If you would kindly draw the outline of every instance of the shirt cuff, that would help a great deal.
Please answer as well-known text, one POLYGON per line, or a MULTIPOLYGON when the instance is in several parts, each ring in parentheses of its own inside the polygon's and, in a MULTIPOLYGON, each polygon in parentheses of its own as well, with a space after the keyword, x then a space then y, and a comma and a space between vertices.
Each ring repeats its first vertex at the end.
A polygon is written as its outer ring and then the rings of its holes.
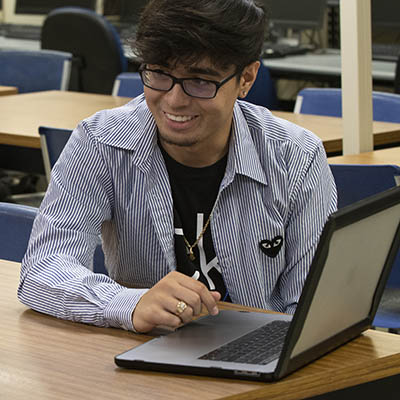
POLYGON ((110 302, 104 310, 104 319, 109 325, 113 327, 122 328, 126 330, 135 331, 133 326, 132 315, 135 308, 137 304, 141 298, 149 289, 125 289, 116 295, 110 302))

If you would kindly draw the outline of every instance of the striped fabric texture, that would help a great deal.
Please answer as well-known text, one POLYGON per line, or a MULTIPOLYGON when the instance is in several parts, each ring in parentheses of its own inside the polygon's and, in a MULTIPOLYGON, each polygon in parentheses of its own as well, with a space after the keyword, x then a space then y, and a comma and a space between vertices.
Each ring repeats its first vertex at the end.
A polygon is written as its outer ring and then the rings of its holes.
MULTIPOLYGON (((168 175, 157 141, 157 127, 142 95, 120 108, 101 111, 80 123, 53 169, 50 185, 35 221, 28 249, 22 264, 18 295, 21 302, 38 311, 61 318, 106 327, 111 326, 132 330, 132 312, 143 294, 166 274, 175 269, 173 207, 168 175), (92 256, 101 234, 109 276, 92 273, 92 256)), ((325 221, 336 208, 336 190, 321 140, 310 132, 287 121, 274 117, 267 109, 238 100, 235 105, 228 159, 225 175, 221 184, 211 224, 211 231, 215 250, 226 286, 233 302, 288 313, 294 312, 325 221), (279 236, 283 237, 283 246, 274 258, 261 251, 260 241, 271 240, 279 236)))

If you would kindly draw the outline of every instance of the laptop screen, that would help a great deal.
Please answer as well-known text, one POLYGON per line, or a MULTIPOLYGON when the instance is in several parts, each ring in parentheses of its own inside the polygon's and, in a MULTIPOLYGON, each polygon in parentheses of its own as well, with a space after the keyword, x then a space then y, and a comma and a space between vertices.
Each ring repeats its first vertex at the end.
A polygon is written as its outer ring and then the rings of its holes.
MULTIPOLYGON (((314 296, 310 297, 310 307, 300 307, 306 311, 301 333, 293 349, 291 357, 295 357, 313 347, 333 337, 370 318, 373 311, 377 285, 379 290, 383 290, 378 284, 381 278, 385 282, 397 251, 399 239, 400 209, 400 203, 391 207, 386 204, 388 194, 399 194, 399 189, 393 189, 382 194, 382 201, 377 203, 372 206, 368 199, 364 200, 364 206, 360 208, 359 204, 346 207, 334 215, 331 220, 326 226, 323 234, 331 236, 329 249, 325 249, 325 253, 315 257, 310 273, 316 268, 315 263, 325 263, 321 275, 308 283, 316 286, 314 296), (347 211, 357 206, 357 211, 353 213, 347 211)), ((302 292, 310 293, 309 289, 302 292)), ((300 299, 301 302, 308 299, 300 299)))

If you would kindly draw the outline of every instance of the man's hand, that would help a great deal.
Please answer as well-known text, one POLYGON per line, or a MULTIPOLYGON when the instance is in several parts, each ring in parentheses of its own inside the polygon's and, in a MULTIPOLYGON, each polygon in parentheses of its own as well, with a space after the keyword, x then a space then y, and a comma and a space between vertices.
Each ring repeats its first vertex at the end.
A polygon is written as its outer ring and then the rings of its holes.
POLYGON ((194 316, 200 315, 203 304, 211 315, 218 315, 218 309, 216 303, 220 298, 220 293, 209 291, 204 284, 194 279, 176 271, 172 271, 162 279, 145 294, 141 298, 136 307, 133 314, 133 324, 136 331, 143 333, 148 332, 157 326, 161 325, 175 328, 184 323, 190 322, 194 316), (179 313, 177 306, 179 302, 184 302, 187 306, 183 312, 179 313))

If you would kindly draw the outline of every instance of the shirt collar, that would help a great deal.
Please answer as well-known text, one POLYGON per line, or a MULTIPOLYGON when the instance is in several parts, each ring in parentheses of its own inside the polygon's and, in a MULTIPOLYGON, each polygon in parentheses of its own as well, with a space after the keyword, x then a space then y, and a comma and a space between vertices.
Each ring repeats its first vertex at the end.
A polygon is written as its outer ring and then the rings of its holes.
MULTIPOLYGON (((230 183, 233 179, 235 174, 241 174, 257 181, 263 184, 267 185, 267 179, 260 161, 260 155, 255 146, 249 126, 248 122, 242 109, 239 102, 236 102, 234 108, 232 130, 227 167, 224 185, 230 183)), ((262 134, 261 128, 259 132, 253 132, 253 134, 262 134)))
POLYGON ((142 166, 147 170, 146 166, 157 144, 157 127, 154 119, 150 111, 147 106, 144 95, 142 94, 123 106, 110 110, 103 110, 87 120, 90 130, 90 125, 96 122, 94 131, 96 135, 96 139, 101 143, 110 146, 130 151, 132 152, 132 160, 135 165, 142 166))
MULTIPOLYGON (((145 101, 144 95, 140 95, 125 105, 116 109, 102 111, 86 121, 89 125, 96 120, 96 131, 97 140, 106 145, 132 151, 132 162, 147 171, 150 166, 150 161, 157 146, 157 127, 154 119, 145 101)), ((234 174, 241 174, 264 184, 268 183, 260 161, 260 155, 255 146, 246 117, 241 107, 240 102, 236 102, 234 108, 231 140, 230 140, 228 161, 223 185, 229 184, 234 178, 234 174)))

